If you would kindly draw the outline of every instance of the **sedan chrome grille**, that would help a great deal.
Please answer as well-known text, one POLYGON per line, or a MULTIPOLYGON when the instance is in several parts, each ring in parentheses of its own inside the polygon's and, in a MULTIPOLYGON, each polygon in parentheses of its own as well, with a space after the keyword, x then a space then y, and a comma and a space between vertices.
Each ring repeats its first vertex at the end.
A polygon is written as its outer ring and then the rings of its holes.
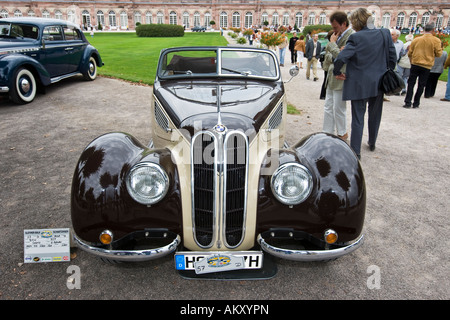
POLYGON ((208 132, 204 132, 194 136, 191 149, 192 182, 193 222, 194 232, 195 238, 199 246, 204 247, 209 247, 212 245, 216 211, 216 172, 217 164, 215 151, 216 139, 214 135, 208 132))
POLYGON ((224 135, 206 131, 202 131, 193 136, 191 148, 192 188, 192 207, 194 238, 199 246, 205 248, 211 247, 216 238, 218 242, 218 248, 222 242, 229 248, 237 247, 243 239, 245 234, 246 201, 247 193, 248 151, 248 141, 246 135, 238 131, 232 131, 224 135))

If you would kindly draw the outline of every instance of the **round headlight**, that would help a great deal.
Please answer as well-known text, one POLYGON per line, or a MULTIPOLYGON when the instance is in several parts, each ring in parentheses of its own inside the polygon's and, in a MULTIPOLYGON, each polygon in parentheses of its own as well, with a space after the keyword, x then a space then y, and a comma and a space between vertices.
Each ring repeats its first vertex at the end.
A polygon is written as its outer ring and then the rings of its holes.
POLYGON ((126 182, 127 190, 134 200, 142 204, 149 205, 156 203, 162 199, 167 193, 169 185, 169 179, 167 174, 159 165, 152 163, 146 162, 144 163, 140 163, 134 166, 129 173, 126 182))
POLYGON ((272 176, 271 183, 271 188, 276 198, 284 204, 291 205, 295 205, 302 202, 310 195, 312 188, 312 176, 307 168, 297 163, 286 163, 279 167, 272 176))

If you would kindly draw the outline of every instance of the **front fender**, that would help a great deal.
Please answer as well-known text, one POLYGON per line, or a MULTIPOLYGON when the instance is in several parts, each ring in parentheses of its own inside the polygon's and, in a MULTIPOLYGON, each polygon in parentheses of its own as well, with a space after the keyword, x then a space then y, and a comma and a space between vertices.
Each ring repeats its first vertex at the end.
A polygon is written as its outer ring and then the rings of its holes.
POLYGON ((99 53, 96 48, 91 45, 88 45, 84 51, 82 59, 80 66, 80 72, 83 73, 87 72, 89 67, 89 60, 91 56, 95 58, 98 67, 102 67, 104 64, 99 53))
POLYGON ((124 133, 109 133, 96 139, 87 146, 80 157, 75 170, 72 184, 71 201, 71 214, 73 229, 78 238, 86 242, 98 244, 100 233, 106 229, 112 231, 115 239, 120 239, 132 233, 148 229, 165 229, 179 234, 181 230, 181 204, 177 170, 172 161, 170 152, 166 149, 148 149, 131 136, 124 133), (168 174, 170 182, 169 190, 164 199, 150 207, 138 203, 128 194, 125 181, 129 170, 140 161, 149 161, 160 165, 168 174))
MULTIPOLYGON (((258 214, 258 234, 271 229, 289 229, 306 233, 318 239, 322 239, 325 230, 331 228, 339 234, 339 242, 347 242, 356 240, 361 235, 365 215, 366 193, 364 177, 360 164, 354 153, 347 144, 335 136, 320 133, 307 136, 290 149, 279 150, 279 164, 290 162, 298 162, 307 167, 313 176, 313 189, 309 197, 303 203, 293 206, 284 205, 277 200, 272 193, 270 186, 271 175, 260 175, 258 214)), ((270 164, 268 160, 263 163, 262 169, 266 169, 270 164)), ((268 155, 267 159, 274 159, 273 155, 268 155)))
POLYGON ((29 69, 36 77, 39 82, 45 86, 50 85, 50 77, 46 69, 36 60, 24 54, 8 54, 0 57, 0 85, 6 85, 11 88, 14 84, 14 79, 13 79, 15 70, 21 67, 25 67, 29 69))

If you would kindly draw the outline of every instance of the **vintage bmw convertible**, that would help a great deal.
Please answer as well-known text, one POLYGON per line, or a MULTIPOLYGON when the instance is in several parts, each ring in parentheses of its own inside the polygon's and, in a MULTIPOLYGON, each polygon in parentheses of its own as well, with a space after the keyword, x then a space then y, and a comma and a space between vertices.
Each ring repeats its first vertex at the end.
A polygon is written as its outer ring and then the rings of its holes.
POLYGON ((6 18, 0 19, 0 94, 8 94, 12 101, 19 104, 24 104, 33 101, 38 91, 43 91, 46 86, 64 79, 81 74, 87 80, 94 80, 97 75, 97 67, 101 67, 103 63, 98 52, 86 39, 84 35, 76 25, 67 21, 56 19, 32 18, 6 18))
MULTIPOLYGON (((71 200, 71 210, 74 238, 79 247, 107 261, 142 261, 155 259, 174 253, 176 270, 188 277, 233 277, 237 274, 259 278, 274 276, 276 257, 298 261, 331 260, 352 252, 362 245, 366 197, 364 177, 359 161, 348 145, 336 136, 320 133, 309 135, 290 147, 285 143, 287 108, 285 91, 276 55, 270 50, 236 47, 183 47, 163 50, 160 55, 151 104, 151 140, 144 145, 127 133, 117 132, 105 134, 92 141, 82 153, 74 173, 71 200)), ((294 67, 291 74, 299 73, 294 67)))

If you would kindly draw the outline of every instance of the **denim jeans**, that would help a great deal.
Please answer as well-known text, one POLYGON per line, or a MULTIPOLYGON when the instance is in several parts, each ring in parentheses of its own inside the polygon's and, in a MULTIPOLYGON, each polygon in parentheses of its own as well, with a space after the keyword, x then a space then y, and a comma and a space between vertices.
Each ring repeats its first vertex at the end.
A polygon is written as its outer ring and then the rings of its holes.
POLYGON ((286 48, 279 48, 279 56, 280 64, 284 65, 284 61, 285 57, 286 48))
POLYGON ((445 99, 450 100, 450 70, 449 70, 447 82, 445 97, 445 99))

